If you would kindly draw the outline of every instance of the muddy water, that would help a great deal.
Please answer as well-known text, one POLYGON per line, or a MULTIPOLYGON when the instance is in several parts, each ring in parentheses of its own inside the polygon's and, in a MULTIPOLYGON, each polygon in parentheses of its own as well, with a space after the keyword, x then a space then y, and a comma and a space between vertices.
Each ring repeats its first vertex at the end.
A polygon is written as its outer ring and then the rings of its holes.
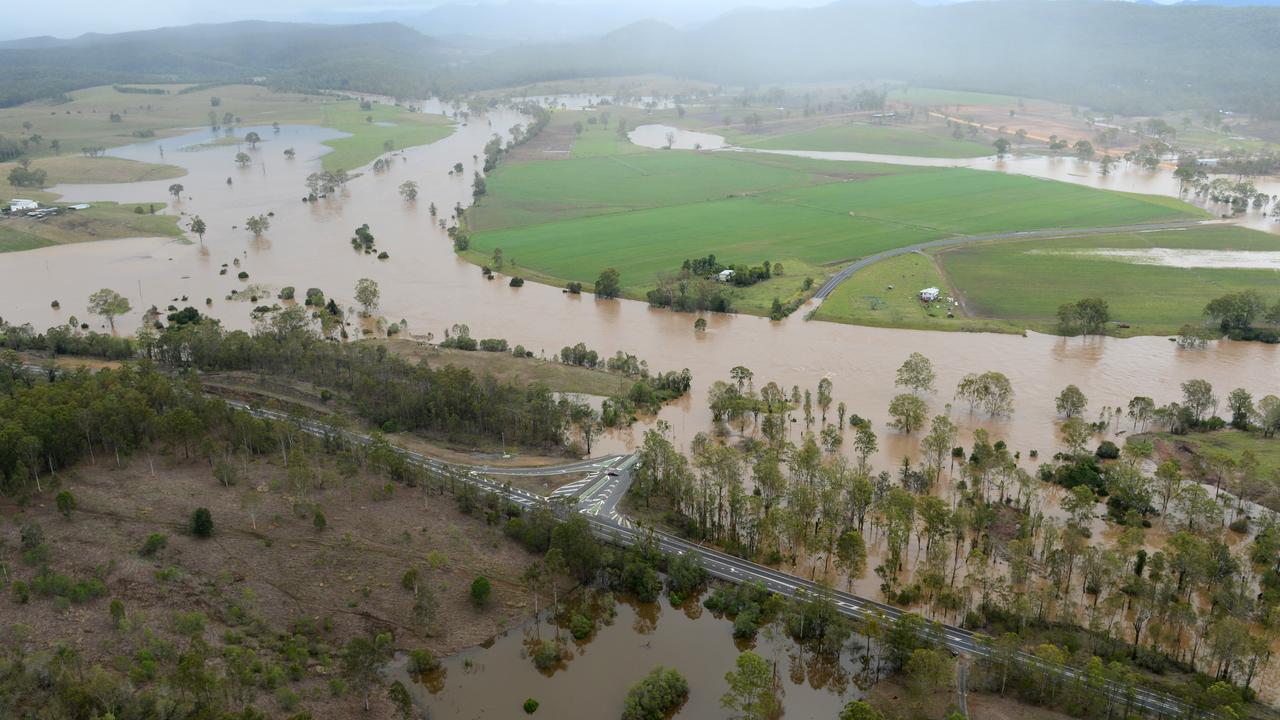
MULTIPOLYGON (((670 126, 656 124, 637 127, 629 136, 636 144, 657 149, 668 147, 668 132, 674 132, 674 149, 693 149, 696 145, 708 150, 717 149, 735 152, 756 152, 825 160, 882 163, 907 166, 967 168, 1025 175, 1106 190, 1179 197, 1179 183, 1167 168, 1151 171, 1121 160, 1106 177, 1101 174, 1098 163, 1071 157, 1019 154, 998 158, 994 156, 966 159, 936 158, 836 151, 765 150, 729 146, 720 135, 682 131, 670 126)), ((1252 209, 1234 218, 1236 222, 1244 226, 1280 234, 1280 225, 1272 214, 1252 209)), ((1253 178, 1257 190, 1273 196, 1280 195, 1280 177, 1253 178)), ((1219 215, 1228 211, 1226 207, 1203 200, 1199 201, 1188 194, 1182 198, 1194 202, 1219 215)))
MULTIPOLYGON (((391 321, 406 320, 410 334, 439 336, 453 323, 467 323, 476 337, 502 337, 548 356, 579 340, 606 354, 621 349, 646 359, 657 369, 691 368, 695 379, 692 394, 662 411, 684 449, 695 434, 710 429, 706 388, 738 364, 753 369, 757 388, 767 382, 813 389, 824 375, 833 381, 835 400, 872 421, 880 437, 879 467, 889 467, 915 452, 918 440, 885 429, 895 369, 909 353, 919 351, 935 360, 940 393, 929 398, 930 412, 942 412, 963 374, 997 369, 1010 377, 1018 397, 1013 418, 990 420, 957 405, 952 414, 965 430, 983 425, 1016 450, 1038 449, 1047 457, 1057 445, 1053 396, 1069 382, 1078 385, 1090 399, 1091 413, 1144 393, 1162 404, 1178 398, 1181 381, 1202 376, 1224 393, 1240 385, 1257 395, 1277 392, 1277 347, 1248 343, 1216 343, 1204 351, 1179 351, 1165 338, 1065 338, 892 330, 803 321, 804 309, 780 323, 749 316, 709 315, 707 333, 694 333, 692 315, 652 309, 636 301, 601 301, 533 283, 511 289, 504 280, 485 281, 477 268, 455 257, 448 236, 427 213, 432 201, 446 220, 456 202, 469 203, 475 158, 490 137, 523 120, 517 113, 495 112, 461 126, 447 139, 395 155, 385 173, 365 172, 336 195, 313 204, 302 203, 305 175, 319 169, 320 142, 335 133, 309 127, 257 128, 263 138, 246 169, 234 166, 235 145, 179 153, 176 139, 166 139, 164 160, 187 168, 186 193, 174 210, 202 216, 210 226, 202 244, 133 239, 64 246, 0 255, 0 317, 42 328, 76 318, 106 327, 84 311, 85 300, 91 291, 108 286, 129 296, 135 311, 116 321, 120 332, 133 332, 148 306, 164 307, 184 296, 231 327, 249 328, 252 303, 224 300, 232 289, 243 291, 252 283, 272 292, 282 286, 318 287, 348 306, 358 278, 374 278, 382 288, 381 312, 391 321), (361 223, 368 223, 388 261, 352 251, 348 238, 361 223), (274 211, 270 230, 257 240, 241 227, 249 215, 274 211), (405 179, 421 184, 417 202, 404 202, 396 190, 405 179), (243 282, 218 271, 238 258, 249 279, 243 282), (281 152, 294 146, 298 158, 287 162, 281 152), (466 168, 460 176, 448 174, 456 161, 466 168)), ((148 183, 57 187, 70 200, 154 201, 165 197, 169 180, 148 183)), ((635 448, 648 424, 609 434, 592 449, 603 454, 635 448)), ((115 150, 121 156, 160 160, 158 141, 115 150)))
MULTIPOLYGON (((528 697, 539 701, 538 717, 564 718, 619 717, 627 689, 657 665, 675 668, 689 681, 689 698, 676 717, 685 718, 724 717, 718 700, 728 688, 723 675, 733 669, 739 651, 749 649, 776 664, 787 718, 834 718, 846 702, 863 696, 856 683, 863 664, 845 651, 839 663, 821 660, 785 638, 768 639, 763 631, 754 644, 737 645, 732 636, 732 622, 715 617, 695 604, 688 611, 672 607, 664 599, 650 606, 619 603, 613 624, 599 627, 586 641, 575 641, 562 629, 573 657, 551 673, 538 672, 528 654, 538 634, 550 641, 555 628, 547 621, 514 629, 485 646, 471 648, 445 661, 442 669, 416 682, 405 682, 419 707, 426 708, 431 718, 523 717, 520 707, 528 697)), ((400 657, 387 669, 390 678, 409 681, 400 657)))

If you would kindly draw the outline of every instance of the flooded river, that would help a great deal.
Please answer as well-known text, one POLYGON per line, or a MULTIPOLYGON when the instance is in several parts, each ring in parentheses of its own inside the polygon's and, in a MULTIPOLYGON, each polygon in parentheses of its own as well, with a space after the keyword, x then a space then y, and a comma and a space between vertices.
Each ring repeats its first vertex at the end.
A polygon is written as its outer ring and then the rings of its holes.
MULTIPOLYGON (((638 127, 628 135, 634 143, 651 148, 695 149, 774 154, 824 160, 880 163, 921 167, 967 168, 1024 175, 1108 190, 1179 198, 1180 184, 1167 167, 1152 171, 1121 161, 1105 176, 1100 172, 1099 163, 1071 157, 1028 154, 1010 154, 1003 158, 992 156, 966 159, 938 158, 835 151, 769 150, 731 146, 719 135, 678 129, 671 126, 652 124, 638 127)), ((1251 210, 1234 218, 1242 226, 1280 234, 1280 222, 1258 210, 1251 210)), ((1272 196, 1280 195, 1280 177, 1251 178, 1258 190, 1272 196)), ((1216 214, 1226 213, 1227 207, 1197 201, 1190 193, 1180 196, 1205 207, 1216 214)))
MULTIPOLYGON (((1008 375, 1018 396, 1012 419, 988 420, 959 405, 952 413, 963 428, 985 425, 1014 449, 1051 455, 1057 444, 1053 395, 1072 382, 1089 396, 1091 414, 1142 393, 1163 404, 1180 397, 1179 382, 1205 377, 1222 395, 1240 385, 1257 395, 1278 392, 1276 347, 1250 343, 1217 343, 1202 351, 1180 351, 1165 338, 1070 338, 897 330, 803 321, 804 308, 782 323, 749 316, 711 315, 706 333, 694 333, 692 315, 652 309, 641 301, 598 301, 534 283, 512 289, 503 281, 485 281, 478 268, 455 257, 449 238, 427 211, 433 201, 446 220, 455 203, 470 204, 472 174, 486 140, 524 120, 512 111, 495 111, 460 126, 445 140, 396 154, 385 172, 366 171, 334 196, 312 204, 302 202, 306 174, 318 170, 323 141, 338 134, 314 127, 253 128, 265 139, 254 150, 227 145, 180 153, 178 146, 209 141, 209 131, 114 149, 111 154, 143 160, 166 161, 188 168, 184 197, 171 210, 202 216, 209 228, 202 244, 146 239, 103 241, 0 255, 0 316, 11 322, 29 322, 41 329, 75 317, 105 327, 84 311, 91 291, 107 286, 127 295, 135 311, 116 321, 121 333, 135 330, 146 307, 192 304, 237 328, 250 328, 253 302, 225 300, 231 291, 259 285, 268 296, 283 286, 316 287, 350 305, 356 279, 373 277, 382 288, 381 311, 390 321, 407 320, 409 333, 439 337, 453 323, 467 323, 476 337, 502 337, 549 356, 580 340, 606 355, 620 349, 646 359, 656 370, 690 368, 695 379, 692 394, 662 411, 685 449, 695 433, 711 429, 706 388, 739 364, 753 369, 757 388, 768 382, 813 389, 824 375, 834 382, 834 400, 872 421, 880 437, 879 467, 890 467, 916 450, 918 438, 899 435, 885 428, 895 369, 910 353, 919 351, 934 360, 940 393, 928 399, 931 413, 942 413, 964 373, 997 370, 1008 375), (349 241, 355 228, 367 222, 387 260, 353 251, 349 241), (270 229, 258 240, 242 228, 246 217, 273 212, 270 229), (420 183, 417 202, 405 202, 396 190, 405 179, 420 183), (232 159, 241 148, 254 158, 249 167, 238 168, 232 159), (293 161, 282 154, 289 146, 297 151, 293 161), (246 282, 235 279, 238 269, 250 274, 246 282), (464 173, 448 172, 459 161, 464 173)), ((58 186, 67 201, 151 202, 165 198, 169 180, 125 185, 58 186)), ((646 423, 604 437, 593 449, 606 454, 636 447, 646 423)))
POLYGON ((724 675, 733 668, 740 650, 751 650, 776 664, 787 718, 835 718, 844 704, 862 696, 861 657, 855 660, 847 649, 838 662, 821 658, 772 631, 762 631, 754 643, 739 643, 732 638, 732 621, 714 616, 693 602, 685 609, 671 607, 665 598, 654 604, 617 603, 617 615, 610 625, 601 625, 584 641, 574 641, 566 630, 560 629, 572 656, 558 668, 544 673, 535 668, 529 654, 538 637, 550 641, 556 629, 547 619, 511 630, 486 645, 469 649, 447 659, 440 670, 411 682, 405 669, 406 657, 397 658, 388 669, 388 676, 405 682, 419 707, 427 709, 430 718, 518 717, 522 703, 529 697, 539 701, 538 717, 560 718, 619 717, 627 689, 658 665, 677 669, 689 682, 689 698, 676 717, 687 718, 724 717, 719 701, 728 688, 724 675))

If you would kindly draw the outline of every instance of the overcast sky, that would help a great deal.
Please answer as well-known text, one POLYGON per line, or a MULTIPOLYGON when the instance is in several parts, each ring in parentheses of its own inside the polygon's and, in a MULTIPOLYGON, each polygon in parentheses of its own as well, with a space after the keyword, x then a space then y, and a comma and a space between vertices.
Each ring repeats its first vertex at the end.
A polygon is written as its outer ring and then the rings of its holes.
MULTIPOLYGON (((354 0, 204 0, 179 0, 172 2, 161 0, 46 0, 35 4, 24 5, 21 12, 6 12, 0 26, 0 39, 48 35, 72 37, 88 32, 117 32, 205 22, 224 22, 248 19, 337 23, 375 20, 396 14, 421 14, 439 5, 450 4, 449 0, 376 0, 367 4, 354 0)), ((822 5, 831 0, 537 0, 568 5, 607 5, 628 11, 638 19, 650 17, 678 24, 701 21, 740 6, 775 7, 822 5)), ((463 1, 452 4, 505 4, 501 2, 463 1)))

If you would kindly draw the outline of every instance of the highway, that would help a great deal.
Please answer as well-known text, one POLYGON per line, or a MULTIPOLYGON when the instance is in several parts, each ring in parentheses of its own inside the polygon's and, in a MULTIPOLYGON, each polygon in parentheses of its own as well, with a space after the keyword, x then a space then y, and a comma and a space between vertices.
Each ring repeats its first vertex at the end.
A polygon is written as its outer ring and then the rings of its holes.
MULTIPOLYGON (((666 554, 695 554, 711 576, 734 583, 757 582, 772 591, 787 597, 814 594, 823 589, 817 584, 654 529, 640 528, 616 510, 630 484, 638 456, 619 455, 549 467, 495 468, 446 462, 394 446, 396 451, 428 471, 502 497, 526 509, 545 505, 562 518, 575 511, 587 519, 596 535, 606 542, 625 547, 651 540, 666 554), (586 472, 586 476, 559 489, 548 498, 499 481, 492 476, 555 477, 586 472)), ((1091 689, 1122 705, 1126 703, 1157 716, 1216 720, 1217 714, 1201 711, 1166 693, 1106 681, 1091 689)), ((227 404, 259 417, 292 423, 304 431, 317 436, 341 437, 360 444, 372 442, 370 436, 329 426, 322 423, 224 398, 227 404)), ((973 657, 989 657, 995 653, 973 632, 950 625, 934 623, 926 625, 924 635, 955 653, 973 657)), ((824 589, 831 593, 839 612, 856 620, 876 616, 889 624, 905 613, 898 608, 837 590, 824 589)), ((1026 652, 1017 652, 1013 658, 1023 666, 1071 682, 1088 683, 1081 673, 1073 667, 1051 663, 1026 652)), ((43 368, 27 366, 28 371, 43 372, 43 368)))

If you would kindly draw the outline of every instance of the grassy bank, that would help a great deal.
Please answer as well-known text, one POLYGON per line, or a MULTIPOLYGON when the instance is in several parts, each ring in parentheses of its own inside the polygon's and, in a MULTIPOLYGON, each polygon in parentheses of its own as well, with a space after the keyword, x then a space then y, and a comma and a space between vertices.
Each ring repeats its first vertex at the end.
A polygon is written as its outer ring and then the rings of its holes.
POLYGON ((92 203, 90 208, 84 210, 66 211, 61 214, 36 220, 23 217, 0 219, 0 253, 27 250, 54 245, 109 239, 136 237, 180 237, 184 234, 178 226, 178 216, 150 214, 148 209, 153 206, 159 211, 166 207, 164 202, 142 205, 119 205, 115 203, 92 203), (135 212, 137 206, 148 210, 141 214, 135 212))
MULTIPOLYGON (((1246 451, 1252 453, 1259 464, 1252 476, 1260 480, 1280 477, 1280 438, 1267 438, 1256 432, 1247 432, 1230 429, 1181 435, 1164 432, 1145 433, 1142 437, 1155 441, 1161 459, 1173 458, 1178 460, 1185 472, 1192 472, 1195 455, 1211 462, 1216 458, 1225 458, 1238 463, 1246 451)), ((1224 395, 1229 388, 1221 388, 1224 395)))
POLYGON ((1270 269, 1184 268, 1142 263, 1098 251, 1150 251, 1154 249, 1227 251, 1280 251, 1280 237, 1231 226, 1207 226, 1183 230, 1130 234, 1116 234, 1031 242, 994 243, 946 250, 937 255, 948 280, 963 297, 965 306, 974 316, 1012 321, 1029 327, 1052 330, 1056 322, 1056 311, 1061 304, 1095 296, 1108 300, 1113 320, 1131 327, 1116 330, 1122 335, 1173 334, 1184 324, 1201 322, 1205 303, 1226 293, 1255 288, 1270 297, 1280 291, 1280 273, 1270 269))

